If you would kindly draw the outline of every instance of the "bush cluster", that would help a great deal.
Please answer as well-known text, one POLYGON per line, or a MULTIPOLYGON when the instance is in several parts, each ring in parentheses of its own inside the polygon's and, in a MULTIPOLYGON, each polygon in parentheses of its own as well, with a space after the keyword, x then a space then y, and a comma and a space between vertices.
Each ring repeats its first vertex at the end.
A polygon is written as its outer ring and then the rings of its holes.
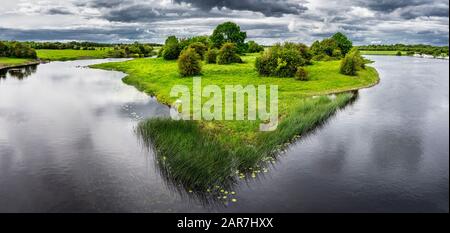
POLYGON ((153 56, 154 54, 153 49, 154 48, 147 44, 141 44, 137 42, 135 42, 135 43, 127 45, 119 45, 115 46, 113 50, 108 51, 108 56, 111 57, 120 58, 124 58, 135 57, 133 58, 146 57, 153 56))
POLYGON ((288 77, 293 77, 296 73, 298 67, 303 66, 310 64, 311 55, 307 46, 303 44, 287 43, 283 44, 277 44, 262 54, 262 56, 257 59, 255 64, 256 68, 260 75, 265 76, 288 77))
POLYGON ((250 41, 247 43, 248 47, 247 45, 248 49, 247 47, 247 53, 258 53, 264 51, 264 47, 258 44, 254 41, 250 41))
POLYGON ((217 63, 222 65, 236 63, 242 63, 242 60, 238 54, 238 50, 237 46, 233 43, 230 43, 228 42, 224 44, 223 45, 219 51, 217 57, 217 63))
POLYGON ((202 58, 200 59, 204 59, 205 55, 208 50, 208 47, 204 44, 200 42, 195 42, 191 44, 187 47, 193 49, 194 49, 197 54, 202 58))

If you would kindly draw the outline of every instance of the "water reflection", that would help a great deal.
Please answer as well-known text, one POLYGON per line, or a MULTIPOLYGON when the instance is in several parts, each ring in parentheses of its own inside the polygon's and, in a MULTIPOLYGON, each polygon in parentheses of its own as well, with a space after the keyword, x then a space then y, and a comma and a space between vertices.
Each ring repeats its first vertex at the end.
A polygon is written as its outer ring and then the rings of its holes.
POLYGON ((19 80, 24 80, 22 79, 26 78, 36 72, 37 68, 38 65, 30 65, 22 67, 14 68, 0 70, 0 79, 5 79, 9 77, 15 78, 19 80))

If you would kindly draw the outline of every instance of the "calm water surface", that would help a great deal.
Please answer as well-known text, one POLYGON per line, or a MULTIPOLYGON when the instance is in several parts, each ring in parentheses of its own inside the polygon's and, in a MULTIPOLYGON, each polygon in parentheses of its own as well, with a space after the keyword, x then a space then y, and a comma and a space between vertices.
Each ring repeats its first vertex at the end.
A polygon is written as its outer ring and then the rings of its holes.
POLYGON ((382 79, 378 86, 359 92, 359 98, 350 106, 340 112, 312 134, 293 145, 263 177, 238 184, 235 189, 238 202, 227 205, 204 203, 171 185, 170 181, 162 178, 151 151, 144 147, 134 132, 136 124, 144 118, 167 116, 169 109, 132 87, 122 83, 123 73, 83 68, 87 65, 105 62, 105 60, 55 62, 24 70, 0 74, 0 212, 448 212, 449 208, 449 65, 448 61, 402 57, 390 57, 370 56, 382 79))

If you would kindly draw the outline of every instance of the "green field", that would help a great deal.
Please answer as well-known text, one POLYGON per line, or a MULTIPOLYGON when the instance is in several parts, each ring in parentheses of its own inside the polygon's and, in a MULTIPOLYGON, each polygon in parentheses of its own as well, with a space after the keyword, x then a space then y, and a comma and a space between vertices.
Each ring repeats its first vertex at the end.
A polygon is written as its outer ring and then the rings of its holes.
POLYGON ((33 59, 16 58, 4 57, 0 57, 0 67, 4 67, 14 65, 19 65, 24 64, 28 62, 33 61, 33 59))
MULTIPOLYGON (((399 51, 378 51, 364 50, 360 50, 361 55, 382 55, 393 56, 397 55, 397 52, 399 51)), ((407 55, 407 52, 405 51, 401 51, 402 55, 407 55)))
POLYGON ((109 50, 109 48, 104 49, 106 50, 95 49, 97 50, 70 50, 72 49, 56 50, 46 49, 36 50, 38 57, 43 60, 58 61, 72 60, 85 59, 91 59, 106 58, 109 50))
MULTIPOLYGON (((278 85, 279 93, 279 113, 280 123, 276 131, 268 132, 259 132, 260 121, 176 121, 165 119, 155 119, 142 122, 138 128, 138 133, 145 143, 154 147, 164 175, 173 182, 179 183, 187 189, 204 190, 208 187, 223 187, 239 178, 243 179, 256 176, 264 171, 266 165, 274 159, 277 153, 284 148, 286 144, 311 131, 330 117, 338 110, 346 105, 356 98, 357 93, 338 94, 335 98, 329 98, 326 94, 337 93, 372 86, 378 82, 378 74, 374 68, 369 67, 359 72, 357 76, 346 76, 339 73, 339 61, 323 62, 317 62, 307 68, 310 74, 310 81, 305 82, 297 81, 292 78, 282 78, 260 77, 254 68, 254 64, 257 54, 243 56, 244 64, 222 65, 203 65, 202 80, 202 86, 214 84, 222 88, 228 85, 278 85)), ((176 62, 157 59, 137 59, 125 62, 101 64, 92 66, 98 68, 123 71, 129 75, 123 81, 151 95, 156 96, 161 103, 172 104, 177 99, 169 97, 171 89, 174 85, 183 84, 192 89, 192 78, 183 78, 179 76, 176 62)))

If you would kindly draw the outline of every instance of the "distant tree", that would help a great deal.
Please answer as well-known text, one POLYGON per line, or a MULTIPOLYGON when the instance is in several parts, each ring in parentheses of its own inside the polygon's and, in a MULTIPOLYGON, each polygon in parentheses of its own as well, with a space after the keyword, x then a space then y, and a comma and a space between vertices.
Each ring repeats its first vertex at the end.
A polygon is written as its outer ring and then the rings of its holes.
POLYGON ((247 44, 247 52, 250 53, 256 53, 264 51, 264 47, 260 45, 254 41, 249 41, 247 44))
POLYGON ((396 56, 402 56, 402 52, 401 51, 397 51, 396 56))
POLYGON ((339 32, 335 34, 331 37, 336 41, 338 47, 340 48, 342 55, 344 55, 344 56, 352 49, 353 45, 352 41, 349 40, 343 33, 339 32))
POLYGON ((236 44, 237 49, 238 53, 243 53, 246 51, 246 47, 245 40, 247 36, 246 32, 242 32, 239 25, 236 24, 232 22, 227 22, 217 26, 212 35, 210 39, 214 48, 222 48, 223 45, 228 42, 236 44))

